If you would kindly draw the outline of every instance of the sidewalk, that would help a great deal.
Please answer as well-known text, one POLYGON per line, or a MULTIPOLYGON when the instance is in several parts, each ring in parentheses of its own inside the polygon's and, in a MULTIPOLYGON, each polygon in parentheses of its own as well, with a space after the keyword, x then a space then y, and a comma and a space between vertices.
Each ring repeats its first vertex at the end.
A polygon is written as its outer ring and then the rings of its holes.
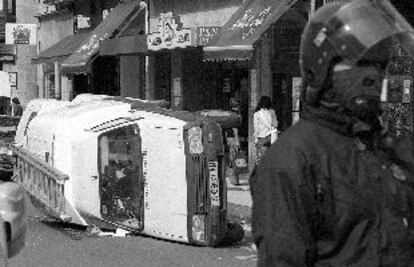
POLYGON ((240 175, 240 185, 233 185, 230 181, 230 177, 228 174, 226 178, 227 186, 227 194, 228 202, 238 204, 245 206, 251 207, 252 203, 250 191, 249 178, 249 174, 248 173, 240 175))
POLYGON ((227 172, 226 182, 227 180, 227 199, 228 213, 231 219, 245 223, 251 223, 251 211, 252 201, 250 192, 249 179, 249 174, 242 174, 240 177, 240 185, 235 185, 231 184, 230 180, 231 170, 227 172))
POLYGON ((227 186, 227 212, 229 221, 232 222, 240 223, 244 230, 244 236, 243 241, 240 243, 246 245, 250 248, 253 241, 252 237, 251 228, 251 211, 252 201, 250 192, 249 179, 249 175, 248 173, 240 175, 240 185, 233 185, 230 181, 230 177, 232 173, 230 168, 227 172, 226 178, 227 186))

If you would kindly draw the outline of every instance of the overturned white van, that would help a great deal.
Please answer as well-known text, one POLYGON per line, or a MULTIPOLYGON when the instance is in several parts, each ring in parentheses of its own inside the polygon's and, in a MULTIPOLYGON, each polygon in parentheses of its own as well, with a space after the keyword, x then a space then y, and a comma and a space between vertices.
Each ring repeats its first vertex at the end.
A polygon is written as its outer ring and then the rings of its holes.
POLYGON ((220 126, 204 116, 184 111, 173 111, 128 100, 104 98, 78 101, 67 103, 56 104, 55 108, 33 103, 32 108, 26 109, 18 129, 14 149, 17 160, 15 171, 16 180, 23 185, 32 197, 51 215, 62 220, 81 225, 97 225, 103 228, 122 228, 135 232, 166 239, 206 246, 215 246, 223 240, 227 231, 227 205, 223 140, 220 126))

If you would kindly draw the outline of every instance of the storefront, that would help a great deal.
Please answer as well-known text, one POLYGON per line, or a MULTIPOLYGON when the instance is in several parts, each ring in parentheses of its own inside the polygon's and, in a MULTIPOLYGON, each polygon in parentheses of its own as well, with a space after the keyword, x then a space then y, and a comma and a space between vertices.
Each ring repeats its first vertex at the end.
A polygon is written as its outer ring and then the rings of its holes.
POLYGON ((249 163, 250 169, 255 161, 255 153, 253 133, 253 116, 254 110, 260 97, 265 95, 271 97, 278 119, 280 132, 284 130, 297 120, 299 115, 299 96, 301 83, 299 65, 299 53, 300 37, 307 20, 310 7, 308 1, 295 1, 283 0, 279 1, 263 0, 248 0, 240 8, 223 27, 220 32, 204 49, 204 60, 212 62, 243 62, 244 71, 247 75, 247 127, 249 163))
MULTIPOLYGON (((56 1, 48 0, 49 5, 53 7, 53 11, 39 17, 42 40, 49 42, 51 38, 53 45, 46 45, 47 49, 40 49, 39 55, 31 61, 39 65, 38 82, 44 97, 69 100, 81 93, 87 93, 130 96, 139 95, 139 85, 136 89, 136 80, 130 82, 131 75, 121 75, 121 71, 125 66, 124 61, 114 56, 100 56, 100 43, 104 40, 116 37, 120 35, 135 35, 144 30, 145 24, 145 12, 146 6, 145 2, 134 0, 120 2, 115 0, 97 1, 56 1)), ((138 60, 135 64, 140 64, 138 60)))

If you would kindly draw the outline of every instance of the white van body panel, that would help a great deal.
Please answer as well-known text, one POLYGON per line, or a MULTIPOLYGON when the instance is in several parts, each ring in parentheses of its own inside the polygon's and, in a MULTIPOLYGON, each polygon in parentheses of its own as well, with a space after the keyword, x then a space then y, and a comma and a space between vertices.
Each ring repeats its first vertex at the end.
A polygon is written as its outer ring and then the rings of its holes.
POLYGON ((144 178, 145 182, 144 193, 144 216, 145 220, 143 233, 164 238, 167 236, 171 239, 179 241, 188 241, 187 226, 187 197, 186 164, 185 149, 183 137, 183 128, 186 123, 181 120, 167 116, 143 111, 136 111, 133 116, 138 116, 144 118, 138 121, 141 133, 144 167, 144 178), (174 177, 174 179, 168 179, 168 177, 174 177))
POLYGON ((24 134, 30 119, 33 113, 41 114, 45 113, 61 108, 70 104, 70 101, 61 101, 54 99, 36 99, 31 101, 30 101, 25 109, 25 112, 23 113, 16 131, 16 135, 15 140, 18 144, 24 144, 26 140, 24 134))

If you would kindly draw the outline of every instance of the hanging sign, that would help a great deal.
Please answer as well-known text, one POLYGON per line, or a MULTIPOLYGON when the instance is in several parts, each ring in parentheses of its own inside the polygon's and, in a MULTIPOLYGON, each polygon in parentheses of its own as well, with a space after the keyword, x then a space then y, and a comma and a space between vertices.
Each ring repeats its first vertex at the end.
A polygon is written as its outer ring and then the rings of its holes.
POLYGON ((5 43, 8 44, 23 44, 36 45, 36 35, 37 25, 35 24, 24 24, 6 23, 5 38, 5 43))
POLYGON ((148 49, 151 50, 169 49, 178 48, 184 48, 193 44, 192 37, 191 28, 183 28, 179 20, 179 17, 175 17, 171 11, 167 13, 161 13, 157 27, 158 32, 149 33, 147 37, 148 49))

